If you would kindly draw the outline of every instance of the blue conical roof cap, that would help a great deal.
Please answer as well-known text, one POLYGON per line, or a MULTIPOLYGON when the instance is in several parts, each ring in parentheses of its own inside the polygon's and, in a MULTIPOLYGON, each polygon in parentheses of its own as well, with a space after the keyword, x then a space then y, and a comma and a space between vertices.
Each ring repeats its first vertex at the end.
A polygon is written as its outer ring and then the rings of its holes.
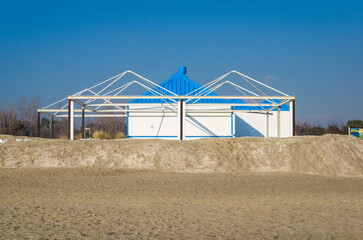
MULTIPOLYGON (((183 96, 189 94, 193 96, 199 93, 203 92, 204 94, 208 91, 199 84, 189 78, 186 74, 186 66, 180 66, 178 72, 172 75, 171 74, 171 78, 159 85, 177 95, 183 96)), ((196 102, 199 103, 246 103, 241 100, 234 100, 229 101, 225 99, 201 99, 196 102)), ((129 103, 162 103, 166 101, 158 99, 135 99, 129 103)), ((154 89, 168 96, 173 95, 161 88, 154 88, 154 89)), ((143 94, 145 96, 155 96, 152 92, 149 91, 143 94)), ((209 92, 208 96, 217 96, 219 95, 213 92, 209 92)), ((169 102, 171 102, 170 100, 166 100, 169 102)))

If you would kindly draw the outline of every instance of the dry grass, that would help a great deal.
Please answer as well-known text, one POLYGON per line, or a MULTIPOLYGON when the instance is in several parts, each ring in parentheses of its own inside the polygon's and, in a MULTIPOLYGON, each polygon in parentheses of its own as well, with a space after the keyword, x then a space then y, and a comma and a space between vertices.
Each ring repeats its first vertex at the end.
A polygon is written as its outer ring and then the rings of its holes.
POLYGON ((78 140, 82 139, 82 132, 79 132, 75 137, 76 140, 78 140))
POLYGON ((122 132, 118 132, 115 136, 116 139, 119 139, 126 138, 126 135, 122 132))
POLYGON ((111 135, 106 132, 105 132, 101 130, 99 131, 94 132, 92 136, 93 138, 102 139, 111 139, 111 135))

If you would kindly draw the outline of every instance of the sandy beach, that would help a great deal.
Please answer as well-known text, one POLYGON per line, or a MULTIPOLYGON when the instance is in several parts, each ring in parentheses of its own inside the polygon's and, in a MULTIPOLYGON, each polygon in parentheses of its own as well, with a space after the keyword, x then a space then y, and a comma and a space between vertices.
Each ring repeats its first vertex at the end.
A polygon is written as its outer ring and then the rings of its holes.
POLYGON ((325 177, 299 174, 279 173, 173 173, 154 171, 140 171, 90 168, 56 169, 0 169, 0 239, 360 239, 363 235, 363 178, 325 177))
POLYGON ((363 141, 350 136, 326 135, 318 137, 209 139, 190 141, 142 140, 107 140, 77 141, 31 138, 0 135, 4 141, 0 145, 0 239, 363 239, 363 141))

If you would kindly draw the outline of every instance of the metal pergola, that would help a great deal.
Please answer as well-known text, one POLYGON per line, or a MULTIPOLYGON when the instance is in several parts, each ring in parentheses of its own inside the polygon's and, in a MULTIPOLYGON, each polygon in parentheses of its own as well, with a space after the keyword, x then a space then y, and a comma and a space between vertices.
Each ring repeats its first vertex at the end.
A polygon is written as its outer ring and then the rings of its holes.
POLYGON ((84 139, 85 117, 128 117, 130 113, 138 113, 135 117, 179 117, 180 121, 180 132, 183 128, 183 115, 202 116, 217 116, 216 113, 232 113, 236 111, 243 111, 262 114, 266 115, 266 132, 268 137, 268 118, 271 111, 277 108, 278 114, 278 134, 280 131, 280 111, 281 105, 288 104, 292 110, 293 124, 293 134, 295 131, 295 98, 265 84, 243 74, 233 70, 211 81, 186 95, 178 95, 171 91, 130 70, 128 70, 97 84, 69 96, 38 110, 38 138, 40 135, 40 127, 41 113, 50 117, 50 125, 51 137, 54 138, 54 118, 68 118, 68 136, 70 140, 74 140, 74 118, 78 117, 82 118, 81 132, 84 139), (252 106, 261 107, 259 111, 229 109, 225 108, 208 109, 196 108, 200 106, 217 103, 197 103, 203 99, 243 100, 246 103, 230 103, 234 106, 252 106), (162 101, 162 106, 153 106, 136 109, 127 109, 132 103, 128 102, 136 99, 156 99, 162 101), (225 85, 229 85, 238 91, 239 95, 232 96, 228 95, 220 96, 208 95, 225 85), (125 95, 124 92, 133 85, 137 85, 154 95, 125 95), (234 73, 253 90, 248 89, 225 79, 225 78, 234 73), (127 74, 137 79, 126 83, 120 84, 127 74), (276 94, 274 95, 267 95, 260 87, 268 89, 276 94), (193 109, 188 109, 188 105, 193 105, 193 109))

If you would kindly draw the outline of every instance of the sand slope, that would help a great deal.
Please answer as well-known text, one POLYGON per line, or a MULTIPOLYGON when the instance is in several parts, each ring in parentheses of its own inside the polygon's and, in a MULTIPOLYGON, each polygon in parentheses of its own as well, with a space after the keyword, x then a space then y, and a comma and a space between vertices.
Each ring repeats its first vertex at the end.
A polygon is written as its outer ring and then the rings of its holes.
POLYGON ((285 138, 280 139, 274 138, 244 138, 222 139, 205 139, 189 141, 149 140, 113 140, 75 141, 32 138, 34 139, 28 142, 16 142, 16 137, 0 135, 0 139, 7 139, 7 142, 0 144, 0 167, 4 168, 33 167, 98 167, 132 169, 144 169, 181 172, 284 172, 310 174, 328 176, 363 177, 363 141, 350 136, 332 135, 316 136, 285 138))

